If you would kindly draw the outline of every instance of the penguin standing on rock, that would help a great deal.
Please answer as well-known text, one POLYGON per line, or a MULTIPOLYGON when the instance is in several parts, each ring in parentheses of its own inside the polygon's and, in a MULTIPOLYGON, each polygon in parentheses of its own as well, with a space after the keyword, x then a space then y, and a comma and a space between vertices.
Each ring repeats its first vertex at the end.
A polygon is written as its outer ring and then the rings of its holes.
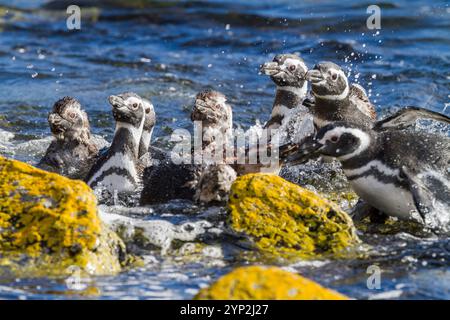
POLYGON ((44 156, 40 161, 37 166, 42 169, 63 175, 73 179, 83 179, 89 171, 98 156, 99 148, 92 137, 88 119, 86 112, 82 109, 80 104, 75 98, 69 97, 64 97, 56 102, 51 113, 49 114, 48 119, 51 131, 56 140, 51 143, 44 156))
POLYGON ((339 122, 329 123, 320 129, 316 135, 295 148, 281 148, 281 152, 286 162, 302 162, 323 155, 336 158, 340 161, 351 186, 358 195, 369 204, 383 213, 403 219, 412 219, 421 222, 434 229, 448 226, 450 221, 450 139, 446 136, 419 131, 401 130, 411 125, 419 118, 424 118, 441 121, 450 124, 450 117, 418 108, 407 108, 386 119, 378 122, 371 129, 361 123, 339 122))
MULTIPOLYGON (((117 96, 113 95, 109 97, 109 101, 112 107, 113 116, 116 122, 115 134, 111 146, 107 152, 101 156, 91 170, 85 180, 94 190, 100 188, 109 192, 128 193, 135 192, 140 182, 139 169, 139 151, 141 143, 142 134, 145 122, 146 108, 146 102, 135 93, 124 93, 117 96)), ((147 108, 148 112, 152 111, 147 108)))

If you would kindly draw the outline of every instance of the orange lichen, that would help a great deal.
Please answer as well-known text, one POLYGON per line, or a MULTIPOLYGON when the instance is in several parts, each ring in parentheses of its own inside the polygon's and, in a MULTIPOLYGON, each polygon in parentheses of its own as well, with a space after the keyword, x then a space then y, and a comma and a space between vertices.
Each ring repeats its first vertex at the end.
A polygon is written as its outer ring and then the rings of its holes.
POLYGON ((221 278, 207 288, 203 289, 196 295, 195 299, 222 300, 341 300, 348 299, 347 297, 329 289, 325 288, 314 282, 299 275, 274 267, 251 266, 238 268, 221 278))
POLYGON ((229 225, 234 231, 247 235, 254 243, 259 250, 283 257, 298 257, 305 258, 325 254, 335 254, 352 245, 359 242, 351 218, 334 204, 320 197, 314 193, 287 181, 275 175, 267 174, 249 174, 238 178, 232 187, 229 203, 229 225))
POLYGON ((75 265, 90 273, 110 273, 120 271, 120 265, 117 254, 119 250, 124 250, 122 241, 113 233, 103 226, 97 214, 96 199, 90 188, 82 181, 68 179, 56 174, 40 170, 21 162, 0 157, 0 257, 0 266, 10 264, 5 259, 9 261, 15 261, 25 256, 27 260, 27 266, 22 268, 38 269, 40 265, 51 268, 47 271, 51 274, 64 273, 65 268, 75 265), (103 242, 113 240, 109 243, 103 242))

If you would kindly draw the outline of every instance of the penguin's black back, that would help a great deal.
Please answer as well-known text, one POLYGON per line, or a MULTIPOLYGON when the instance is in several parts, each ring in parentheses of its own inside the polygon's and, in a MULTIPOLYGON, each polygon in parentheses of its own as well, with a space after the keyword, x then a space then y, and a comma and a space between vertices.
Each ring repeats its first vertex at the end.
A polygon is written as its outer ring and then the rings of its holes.
POLYGON ((166 159, 144 169, 143 178, 143 189, 141 194, 140 203, 142 205, 147 205, 161 203, 176 199, 185 199, 192 200, 196 190, 195 188, 196 184, 191 182, 197 181, 201 166, 200 165, 186 164, 174 164, 170 159, 166 159))

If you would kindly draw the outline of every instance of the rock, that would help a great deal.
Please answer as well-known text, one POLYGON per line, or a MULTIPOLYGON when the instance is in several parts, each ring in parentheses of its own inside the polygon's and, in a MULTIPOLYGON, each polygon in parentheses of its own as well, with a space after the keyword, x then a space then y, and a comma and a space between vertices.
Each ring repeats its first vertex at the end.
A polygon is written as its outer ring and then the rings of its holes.
POLYGON ((222 277, 210 286, 201 290, 195 297, 195 299, 224 300, 345 300, 349 298, 329 289, 324 288, 318 284, 299 275, 274 267, 249 266, 251 267, 241 267, 236 269, 222 277))
POLYGON ((166 220, 160 219, 146 220, 128 217, 108 212, 108 208, 104 208, 100 212, 101 219, 124 240, 128 248, 134 252, 132 247, 137 247, 149 250, 159 248, 162 255, 168 254, 174 242, 188 242, 195 241, 209 233, 210 228, 214 230, 214 225, 206 220, 202 220, 192 221, 176 224, 166 220))
POLYGON ((359 242, 354 225, 350 217, 336 205, 301 187, 287 181, 275 175, 265 174, 250 174, 238 178, 233 184, 228 205, 229 211, 228 225, 233 231, 247 236, 255 246, 263 252, 279 257, 288 258, 305 258, 331 254, 338 255, 343 253, 345 249, 359 242))
POLYGON ((58 175, 40 170, 21 162, 0 157, 0 273, 27 277, 60 275, 71 274, 74 269, 91 274, 100 275, 117 273, 128 259, 125 250, 125 246, 120 238, 103 224, 97 213, 96 199, 90 188, 83 181, 71 180, 58 175))

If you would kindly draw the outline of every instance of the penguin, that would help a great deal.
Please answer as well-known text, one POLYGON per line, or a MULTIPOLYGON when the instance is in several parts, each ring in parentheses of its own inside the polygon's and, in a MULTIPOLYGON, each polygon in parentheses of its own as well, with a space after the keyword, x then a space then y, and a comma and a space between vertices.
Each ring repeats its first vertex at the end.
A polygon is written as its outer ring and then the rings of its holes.
POLYGON ((48 116, 48 121, 51 132, 55 139, 51 143, 44 156, 36 166, 42 169, 60 174, 73 179, 83 179, 87 174, 98 156, 100 146, 93 138, 90 131, 90 127, 88 117, 86 113, 82 108, 80 103, 74 97, 64 97, 56 102, 48 116))
POLYGON ((450 221, 450 137, 422 131, 402 130, 420 118, 426 118, 450 124, 450 117, 419 108, 407 108, 377 123, 371 128, 359 123, 344 122, 340 121, 329 123, 320 129, 315 136, 309 138, 296 148, 288 147, 280 150, 285 162, 302 162, 322 155, 335 158, 340 161, 345 174, 352 188, 364 201, 381 212, 405 220, 415 220, 433 229, 448 226, 450 221))
POLYGON ((139 150, 138 157, 141 158, 148 153, 155 124, 156 124, 156 116, 153 105, 148 99, 140 98, 142 102, 144 108, 145 116, 142 134, 139 144, 139 150))
POLYGON ((270 120, 264 125, 264 129, 276 129, 283 125, 288 119, 293 109, 301 106, 303 101, 307 95, 307 82, 305 77, 308 69, 302 58, 295 54, 279 54, 274 57, 272 62, 267 62, 262 65, 260 69, 261 73, 270 76, 277 87, 270 120))
POLYGON ((147 166, 151 165, 157 156, 155 158, 155 155, 160 153, 160 150, 155 148, 156 147, 151 147, 151 141, 155 124, 156 124, 156 114, 153 105, 149 99, 141 98, 145 113, 144 124, 141 137, 139 144, 138 161, 138 171, 140 176, 142 176, 143 171, 147 166))
POLYGON ((305 101, 305 105, 309 107, 314 117, 314 123, 317 128, 320 128, 331 122, 340 121, 344 121, 351 122, 371 127, 376 118, 376 111, 374 107, 370 102, 365 91, 361 86, 354 84, 350 85, 344 71, 337 65, 331 62, 321 62, 315 65, 313 69, 308 71, 305 78, 311 83, 311 92, 314 100, 305 101))
POLYGON ((172 159, 171 153, 166 153, 165 158, 156 164, 145 168, 143 175, 143 187, 140 198, 140 205, 148 205, 166 202, 175 199, 185 199, 208 205, 213 203, 226 201, 227 196, 232 182, 235 178, 234 170, 225 161, 217 163, 208 158, 220 149, 221 153, 231 137, 232 123, 232 110, 225 97, 222 93, 212 90, 204 90, 196 95, 195 102, 190 117, 192 122, 198 122, 201 126, 201 134, 202 138, 200 151, 192 148, 190 156, 191 162, 175 163, 172 159), (194 158, 203 160, 199 163, 194 162, 194 158))
POLYGON ((208 150, 212 151, 222 146, 226 146, 232 135, 233 121, 232 108, 227 102, 226 96, 222 93, 214 90, 207 89, 197 94, 190 118, 193 123, 197 122, 201 125, 202 133, 202 147, 203 153, 208 150), (223 138, 222 141, 217 141, 218 137, 223 138))
POLYGON ((105 190, 112 194, 116 192, 120 194, 126 194, 135 192, 139 185, 140 181, 138 165, 139 165, 139 153, 146 112, 144 99, 134 93, 125 93, 118 95, 113 95, 109 97, 109 101, 112 107, 112 111, 116 124, 114 136, 111 146, 96 162, 85 179, 88 185, 95 190, 100 189, 105 190))

